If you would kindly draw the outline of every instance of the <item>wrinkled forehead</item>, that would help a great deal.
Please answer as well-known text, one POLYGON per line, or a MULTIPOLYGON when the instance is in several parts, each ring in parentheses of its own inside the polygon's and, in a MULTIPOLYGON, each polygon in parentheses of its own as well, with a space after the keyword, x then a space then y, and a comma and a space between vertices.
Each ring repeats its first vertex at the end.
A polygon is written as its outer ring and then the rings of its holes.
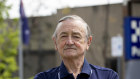
POLYGON ((58 24, 57 27, 57 33, 63 30, 66 30, 64 31, 68 30, 79 31, 77 30, 84 32, 82 33, 86 33, 86 26, 82 21, 78 20, 68 20, 70 19, 63 21, 58 24))

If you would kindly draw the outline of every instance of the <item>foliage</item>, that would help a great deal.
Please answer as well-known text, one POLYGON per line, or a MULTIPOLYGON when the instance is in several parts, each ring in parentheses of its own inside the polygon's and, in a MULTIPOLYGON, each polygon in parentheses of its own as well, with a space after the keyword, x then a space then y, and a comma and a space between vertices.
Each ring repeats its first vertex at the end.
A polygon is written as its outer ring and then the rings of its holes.
MULTIPOLYGON (((0 79, 18 79, 18 77, 13 77, 13 75, 12 74, 17 71, 18 67, 17 68, 16 57, 17 54, 18 40, 19 42, 18 37, 19 33, 17 27, 15 29, 12 25, 10 26, 8 22, 8 20, 7 22, 9 16, 8 15, 8 11, 10 7, 5 5, 6 1, 7 0, 0 0, 0 79)), ((14 20, 13 23, 14 21, 13 25, 16 25, 14 24, 15 22, 14 20)))

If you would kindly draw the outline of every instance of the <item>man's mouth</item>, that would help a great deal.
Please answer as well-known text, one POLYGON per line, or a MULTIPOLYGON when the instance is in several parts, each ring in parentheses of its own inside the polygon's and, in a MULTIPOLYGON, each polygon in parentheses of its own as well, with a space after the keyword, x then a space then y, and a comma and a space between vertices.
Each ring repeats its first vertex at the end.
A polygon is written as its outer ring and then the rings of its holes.
POLYGON ((70 49, 77 50, 74 48, 66 48, 63 50, 66 50, 70 49))

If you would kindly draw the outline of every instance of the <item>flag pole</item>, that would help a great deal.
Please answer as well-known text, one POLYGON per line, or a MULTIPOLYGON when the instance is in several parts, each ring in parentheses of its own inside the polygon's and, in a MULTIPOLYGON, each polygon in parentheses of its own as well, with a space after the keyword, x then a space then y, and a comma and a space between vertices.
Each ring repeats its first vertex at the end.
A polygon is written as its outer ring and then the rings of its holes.
MULTIPOLYGON (((23 25, 22 27, 22 21, 21 23, 22 20, 20 15, 19 26, 19 53, 18 57, 19 63, 19 77, 20 79, 24 79, 23 76, 23 46, 22 48, 23 43, 23 39, 22 34, 23 36, 22 32, 23 33, 22 29, 23 25)), ((22 0, 20 0, 20 12, 21 10, 22 0)), ((20 14, 21 16, 21 13, 20 14)))
POLYGON ((19 58, 18 56, 19 62, 19 75, 20 79, 24 79, 23 74, 23 53, 22 44, 23 46, 22 41, 23 41, 22 38, 22 30, 21 19, 19 22, 19 34, 20 32, 19 37, 19 58))
POLYGON ((23 62, 24 64, 23 55, 23 46, 22 48, 23 44, 26 44, 26 46, 29 42, 29 37, 30 33, 28 23, 28 21, 26 17, 24 12, 24 8, 23 5, 22 0, 20 0, 20 17, 19 26, 20 24, 19 28, 20 32, 19 41, 20 39, 19 44, 19 75, 20 79, 24 79, 24 66, 23 62))

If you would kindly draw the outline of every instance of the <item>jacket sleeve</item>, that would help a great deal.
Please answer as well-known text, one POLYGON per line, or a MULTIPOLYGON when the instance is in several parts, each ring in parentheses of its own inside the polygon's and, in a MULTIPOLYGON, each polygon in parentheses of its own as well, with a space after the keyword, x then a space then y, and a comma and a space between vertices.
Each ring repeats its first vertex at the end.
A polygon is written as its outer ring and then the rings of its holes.
POLYGON ((119 79, 119 78, 118 74, 114 71, 112 70, 110 73, 110 78, 108 79, 119 79))

